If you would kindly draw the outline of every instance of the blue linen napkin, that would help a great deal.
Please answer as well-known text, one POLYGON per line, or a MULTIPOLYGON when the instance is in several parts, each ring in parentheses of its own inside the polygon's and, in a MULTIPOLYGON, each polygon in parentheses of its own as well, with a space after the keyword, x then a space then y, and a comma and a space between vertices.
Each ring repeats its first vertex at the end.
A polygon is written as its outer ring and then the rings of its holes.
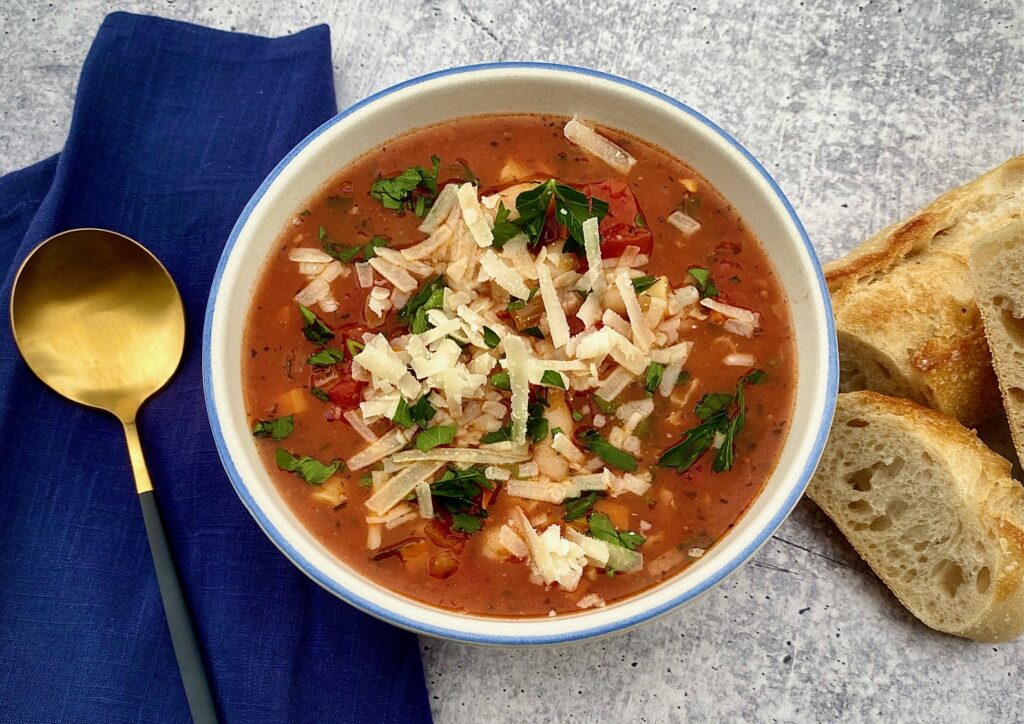
MULTIPOLYGON (((357 612, 311 583, 273 547, 244 509, 222 470, 204 411, 200 344, 204 309, 214 268, 235 217, 266 174, 296 142, 335 112, 328 28, 320 26, 277 40, 216 31, 156 18, 117 13, 106 17, 83 67, 68 141, 60 155, 0 178, 0 262, 7 271, 0 295, 6 308, 16 266, 39 241, 66 228, 93 226, 111 228, 140 240, 168 266, 184 296, 188 335, 182 367, 169 386, 144 408, 140 420, 143 443, 222 719, 229 722, 428 721, 430 717, 416 638, 357 612)), ((179 722, 189 716, 169 638, 120 426, 111 416, 64 401, 36 379, 19 358, 6 321, 0 333, 0 722, 179 722)))

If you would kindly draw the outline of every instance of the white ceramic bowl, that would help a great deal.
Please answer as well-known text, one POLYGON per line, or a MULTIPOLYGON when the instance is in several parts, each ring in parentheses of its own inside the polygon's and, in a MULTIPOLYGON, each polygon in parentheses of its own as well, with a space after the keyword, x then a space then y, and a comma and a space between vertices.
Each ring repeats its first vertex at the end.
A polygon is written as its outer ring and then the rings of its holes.
POLYGON ((544 64, 510 63, 458 68, 421 77, 387 89, 345 110, 313 132, 281 161, 249 201, 230 235, 213 282, 204 329, 204 384, 209 417, 223 463, 241 499, 264 531, 292 562, 323 587, 354 606, 401 627, 454 640, 490 644, 550 644, 600 636, 645 622, 705 593, 749 558, 780 525, 803 493, 821 452, 833 414, 838 375, 836 344, 828 295, 816 256, 791 205, 763 167, 730 135, 684 104, 634 82, 589 70, 544 64), (298 208, 356 157, 411 129, 465 116, 523 112, 580 116, 649 141, 689 164, 725 196, 765 246, 790 302, 796 334, 798 386, 789 434, 776 468, 759 496, 730 533, 686 571, 638 595, 603 608, 552 618, 505 619, 461 614, 428 606, 390 591, 360 576, 326 550, 291 513, 262 465, 251 437, 241 382, 242 332, 252 293, 271 248, 298 208))

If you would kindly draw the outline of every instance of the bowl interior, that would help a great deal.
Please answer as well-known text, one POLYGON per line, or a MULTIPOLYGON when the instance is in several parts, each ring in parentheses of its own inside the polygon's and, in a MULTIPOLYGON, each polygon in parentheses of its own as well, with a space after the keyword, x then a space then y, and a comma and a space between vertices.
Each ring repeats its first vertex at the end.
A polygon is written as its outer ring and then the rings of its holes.
POLYGON ((837 372, 831 313, 817 261, 793 211, 772 180, 745 150, 718 128, 685 106, 641 86, 593 72, 528 64, 507 64, 450 71, 411 81, 359 103, 318 129, 282 161, 253 197, 232 232, 214 282, 205 328, 204 357, 207 403, 214 433, 228 473, 247 507, 275 543, 314 580, 357 607, 418 632, 481 643, 552 643, 601 635, 645 621, 703 593, 749 557, 782 521, 802 494, 824 442, 834 403, 837 372), (355 158, 407 130, 465 116, 493 113, 541 113, 574 115, 633 134, 666 150, 698 171, 731 202, 767 250, 788 297, 796 335, 798 383, 790 431, 776 468, 760 495, 731 532, 688 570, 641 594, 604 608, 556 618, 500 619, 446 612, 400 596, 360 577, 320 545, 292 515, 263 468, 250 437, 241 381, 242 331, 253 290, 275 240, 304 202, 355 158))

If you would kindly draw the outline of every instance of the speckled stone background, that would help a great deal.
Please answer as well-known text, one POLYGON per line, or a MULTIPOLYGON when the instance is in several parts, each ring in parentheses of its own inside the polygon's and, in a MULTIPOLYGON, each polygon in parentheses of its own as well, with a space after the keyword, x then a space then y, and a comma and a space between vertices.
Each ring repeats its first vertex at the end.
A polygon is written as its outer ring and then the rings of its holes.
MULTIPOLYGON (((1024 2, 835 2, 767 3, 755 1, 680 3, 620 0, 563 3, 523 0, 519 3, 338 1, 216 3, 210 0, 32 2, 28 0, 0 0, 0 174, 59 151, 67 128, 79 68, 103 14, 115 9, 154 13, 228 29, 278 36, 320 21, 332 27, 337 90, 341 107, 408 77, 456 65, 510 59, 546 60, 594 67, 644 82, 687 102, 732 132, 775 176, 801 216, 823 260, 833 258, 878 228, 1024 149, 1024 2)), ((797 721, 824 720, 1019 721, 1024 719, 1024 644, 982 645, 936 634, 914 621, 862 563, 819 511, 805 501, 750 564, 700 601, 638 630, 599 642, 542 650, 485 650, 425 639, 421 648, 437 721, 797 721)))

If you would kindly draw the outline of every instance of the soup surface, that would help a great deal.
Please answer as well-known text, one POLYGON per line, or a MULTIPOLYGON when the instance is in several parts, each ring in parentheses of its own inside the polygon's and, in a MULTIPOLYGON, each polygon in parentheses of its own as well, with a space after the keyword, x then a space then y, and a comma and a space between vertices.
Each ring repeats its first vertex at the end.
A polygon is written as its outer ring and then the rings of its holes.
POLYGON ((725 199, 683 163, 631 136, 554 117, 517 115, 469 118, 415 131, 387 143, 343 170, 282 232, 255 293, 247 323, 242 371, 256 444, 281 494, 301 521, 334 555, 382 586, 436 606, 489 616, 554 615, 598 607, 646 589, 692 564, 736 523, 769 476, 788 430, 796 371, 789 307, 763 249, 725 199))

